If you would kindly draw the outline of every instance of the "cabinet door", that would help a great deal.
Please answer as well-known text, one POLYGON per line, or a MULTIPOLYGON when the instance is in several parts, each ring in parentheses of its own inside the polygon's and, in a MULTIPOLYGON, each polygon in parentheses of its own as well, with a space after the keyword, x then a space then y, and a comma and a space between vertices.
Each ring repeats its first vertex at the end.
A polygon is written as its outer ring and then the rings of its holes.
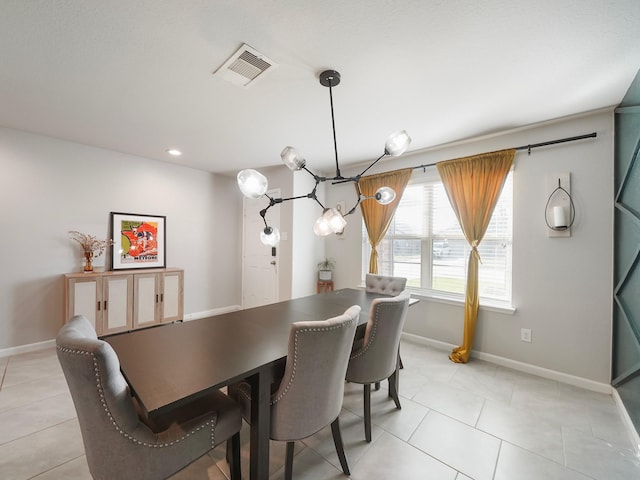
POLYGON ((95 277, 91 276, 86 278, 73 278, 67 280, 67 296, 66 315, 65 322, 68 321, 76 315, 84 315, 94 327, 98 335, 102 332, 102 307, 101 303, 102 281, 101 277, 95 277))
POLYGON ((134 328, 149 326, 158 323, 159 316, 158 312, 159 306, 159 275, 155 273, 149 273, 145 274, 134 274, 134 328))
POLYGON ((133 275, 103 276, 102 315, 102 334, 108 334, 133 329, 133 310, 132 306, 133 294, 133 275))
POLYGON ((184 276, 182 271, 166 272, 162 274, 161 307, 161 322, 171 322, 183 319, 183 280, 184 276))

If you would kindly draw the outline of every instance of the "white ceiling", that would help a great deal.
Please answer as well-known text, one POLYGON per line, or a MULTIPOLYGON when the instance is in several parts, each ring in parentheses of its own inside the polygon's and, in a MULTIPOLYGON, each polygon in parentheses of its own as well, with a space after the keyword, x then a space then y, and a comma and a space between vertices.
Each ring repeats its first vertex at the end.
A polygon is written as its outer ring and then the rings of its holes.
POLYGON ((296 146, 306 157, 311 170, 332 170, 334 164, 328 89, 318 83, 318 73, 333 68, 342 74, 342 83, 333 90, 340 166, 374 159, 381 154, 387 134, 405 128, 413 139, 410 151, 619 104, 640 66, 640 0, 629 0, 175 0, 0 0, 0 125, 215 172, 227 172, 280 164, 280 151, 287 145, 296 146), (279 65, 249 88, 239 87, 211 75, 245 42, 279 65), (178 147, 185 155, 173 160, 164 150, 178 147))

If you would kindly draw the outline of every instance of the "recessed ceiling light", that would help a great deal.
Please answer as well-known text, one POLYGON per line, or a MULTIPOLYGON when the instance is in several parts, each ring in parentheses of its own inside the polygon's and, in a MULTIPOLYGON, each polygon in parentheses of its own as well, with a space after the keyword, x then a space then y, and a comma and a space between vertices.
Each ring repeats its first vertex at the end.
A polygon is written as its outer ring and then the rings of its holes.
POLYGON ((173 148, 166 150, 167 153, 173 156, 181 156, 182 154, 182 152, 180 150, 173 148))

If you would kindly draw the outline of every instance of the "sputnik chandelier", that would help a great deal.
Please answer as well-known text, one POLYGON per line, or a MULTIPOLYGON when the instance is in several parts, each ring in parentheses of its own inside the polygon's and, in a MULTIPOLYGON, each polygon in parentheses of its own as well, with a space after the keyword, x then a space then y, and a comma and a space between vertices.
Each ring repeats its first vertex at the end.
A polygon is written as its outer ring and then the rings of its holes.
POLYGON ((276 246, 280 239, 280 233, 276 227, 268 225, 265 217, 269 208, 286 201, 307 198, 315 200, 323 210, 322 214, 316 221, 313 228, 315 234, 321 236, 342 232, 347 224, 344 217, 353 213, 362 201, 374 198, 379 204, 386 205, 392 202, 396 195, 394 190, 389 187, 380 187, 373 196, 367 197, 362 194, 360 188, 360 178, 379 161, 386 156, 398 156, 405 152, 412 140, 405 130, 396 132, 389 136, 385 144, 384 153, 374 161, 358 175, 347 177, 342 176, 340 170, 337 149, 332 89, 340 83, 340 74, 333 70, 325 70, 319 76, 320 84, 329 88, 336 170, 334 177, 319 176, 306 168, 306 161, 295 148, 289 146, 285 147, 281 154, 282 162, 293 171, 304 170, 314 177, 315 183, 314 187, 308 194, 286 198, 275 198, 267 195, 268 185, 267 178, 258 171, 251 169, 246 169, 239 172, 237 176, 238 185, 241 191, 247 198, 256 199, 265 196, 269 201, 268 206, 259 212, 266 226, 260 235, 263 245, 276 246), (345 214, 334 208, 327 208, 317 197, 316 193, 319 183, 329 181, 335 184, 351 182, 355 184, 357 199, 355 205, 345 214))

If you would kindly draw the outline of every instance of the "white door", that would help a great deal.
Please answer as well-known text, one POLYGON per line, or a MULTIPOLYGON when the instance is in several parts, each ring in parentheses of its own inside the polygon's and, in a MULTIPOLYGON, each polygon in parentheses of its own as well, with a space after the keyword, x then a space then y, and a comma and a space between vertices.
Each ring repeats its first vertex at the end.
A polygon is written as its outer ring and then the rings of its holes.
MULTIPOLYGON (((255 200, 244 197, 243 243, 243 308, 248 308, 278 302, 278 256, 280 245, 274 248, 264 245, 260 240, 260 233, 264 228, 264 223, 259 212, 268 206, 269 201, 265 197, 255 200)), ((276 205, 268 210, 266 217, 268 225, 280 228, 280 206, 276 205)), ((269 195, 276 198, 280 196, 280 190, 268 191, 269 195)))

